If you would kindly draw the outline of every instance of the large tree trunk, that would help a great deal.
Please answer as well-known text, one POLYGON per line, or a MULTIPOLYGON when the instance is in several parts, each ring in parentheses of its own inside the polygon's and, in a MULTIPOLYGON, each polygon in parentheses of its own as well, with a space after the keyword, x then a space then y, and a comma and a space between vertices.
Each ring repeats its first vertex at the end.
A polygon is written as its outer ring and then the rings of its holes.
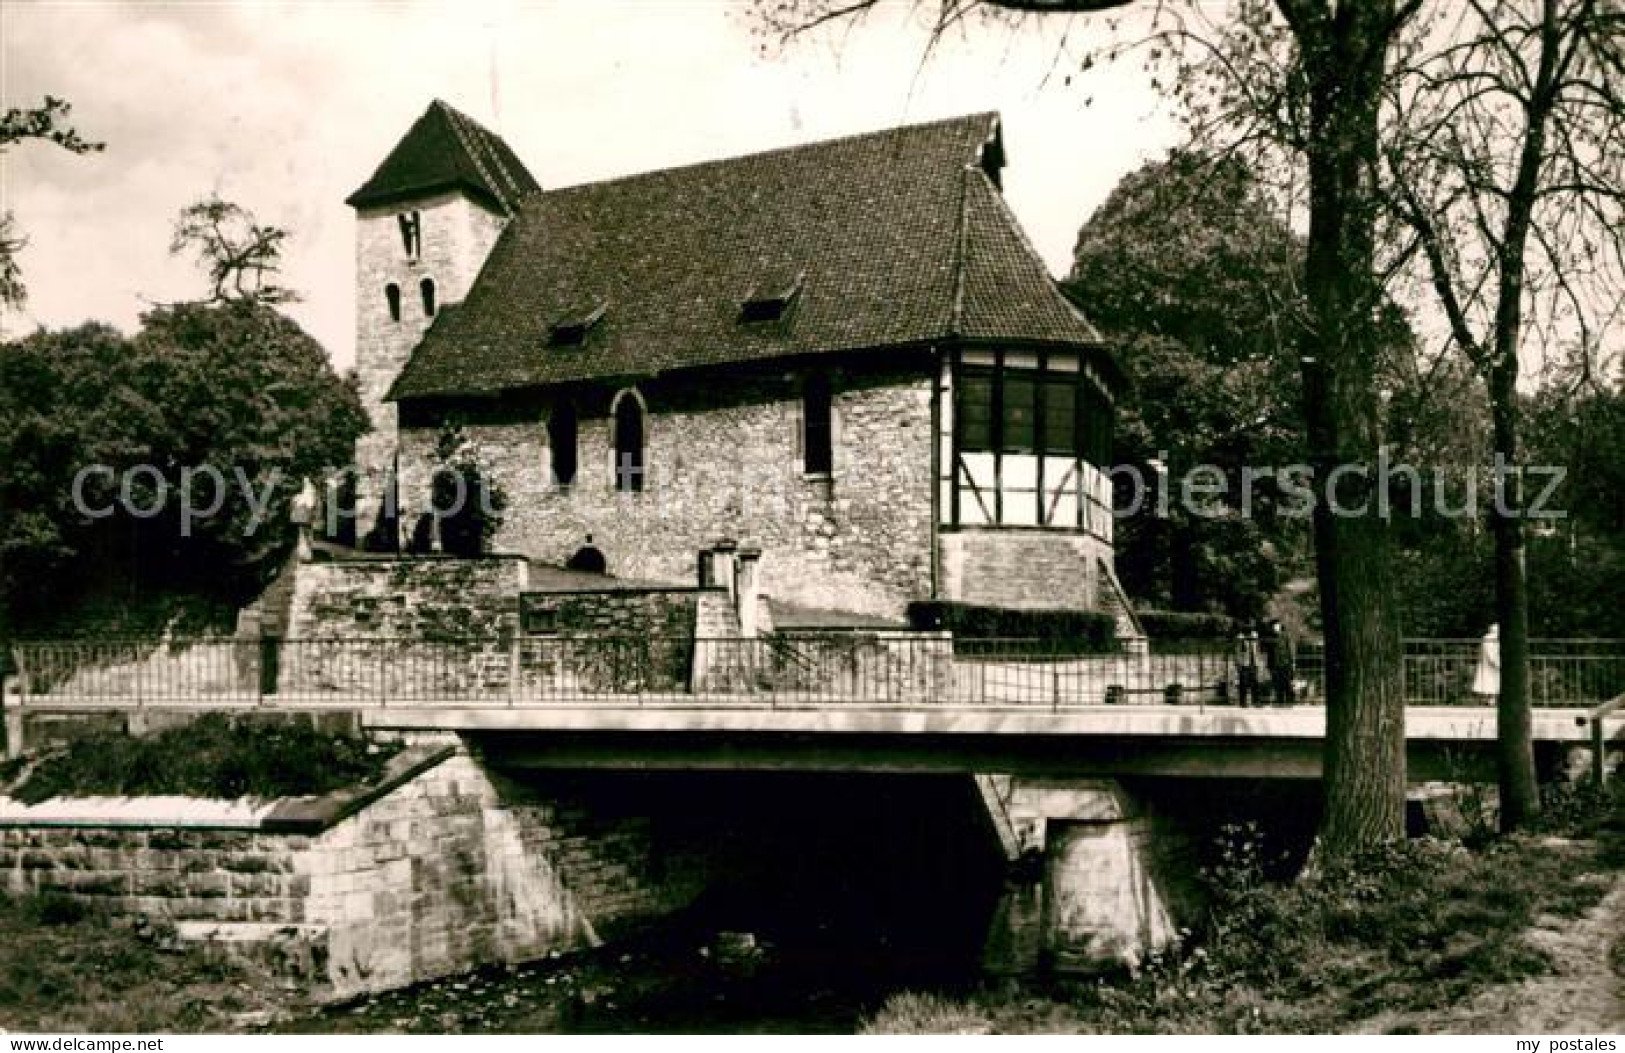
POLYGON ((1528 676, 1529 617, 1526 580, 1521 476, 1517 466, 1518 409, 1516 388, 1517 360, 1501 363, 1490 379, 1494 450, 1504 471, 1492 513, 1495 579, 1501 675, 1497 705, 1497 743, 1500 825, 1508 833, 1526 824, 1539 813, 1539 793, 1534 762, 1528 676))
POLYGON ((1381 299, 1374 275, 1375 168, 1380 97, 1388 45, 1397 27, 1393 0, 1346 0, 1334 10, 1317 0, 1278 0, 1301 48, 1310 94, 1309 166, 1311 203, 1305 279, 1308 314, 1298 340, 1303 365, 1305 422, 1317 493, 1314 528, 1325 641, 1327 712, 1321 845, 1333 854, 1401 838, 1404 834, 1405 746, 1401 641, 1392 604, 1390 545, 1386 522, 1377 516, 1369 476, 1346 475, 1335 496, 1356 514, 1342 514, 1328 502, 1330 476, 1341 465, 1358 465, 1372 471, 1380 438, 1376 374, 1380 348, 1373 317, 1381 299))

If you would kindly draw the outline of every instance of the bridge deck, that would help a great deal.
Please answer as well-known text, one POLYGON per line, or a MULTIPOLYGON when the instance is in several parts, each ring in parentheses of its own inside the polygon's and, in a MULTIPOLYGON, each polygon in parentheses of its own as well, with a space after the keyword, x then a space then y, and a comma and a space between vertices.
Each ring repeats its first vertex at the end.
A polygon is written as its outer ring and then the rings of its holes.
MULTIPOLYGON (((244 711, 343 711, 359 713, 366 725, 379 728, 479 732, 653 732, 885 736, 902 735, 1269 739, 1321 739, 1325 732, 1325 708, 1315 703, 1276 708, 1151 704, 1082 705, 831 702, 826 698, 799 703, 792 697, 774 696, 771 702, 745 700, 736 694, 611 696, 559 702, 510 704, 506 701, 424 700, 381 704, 372 699, 339 695, 285 701, 254 695, 230 694, 208 698, 136 701, 88 696, 49 696, 29 699, 24 711, 34 713, 102 712, 140 709, 152 712, 244 711)), ((1406 736, 1412 741, 1487 742, 1496 738, 1494 707, 1412 706, 1406 709, 1406 736)), ((1533 738, 1540 742, 1585 743, 1590 735, 1586 708, 1548 707, 1533 712, 1533 738)), ((1609 738, 1625 740, 1625 714, 1609 725, 1609 738)))
MULTIPOLYGON (((365 723, 380 728, 476 731, 531 731, 696 732, 891 735, 984 735, 1263 739, 1321 739, 1325 732, 1325 708, 1317 705, 1264 709, 1210 706, 1125 705, 1048 708, 1035 706, 855 704, 847 706, 742 705, 738 703, 709 703, 689 697, 681 701, 647 702, 640 706, 570 705, 498 707, 457 703, 374 708, 362 712, 365 723)), ((1497 717, 1492 707, 1409 707, 1405 713, 1408 739, 1434 741, 1494 741, 1497 717)), ((1549 742, 1587 742, 1589 734, 1585 709, 1543 709, 1534 714, 1534 739, 1549 742)), ((1625 739, 1625 721, 1621 721, 1614 734, 1625 739)))

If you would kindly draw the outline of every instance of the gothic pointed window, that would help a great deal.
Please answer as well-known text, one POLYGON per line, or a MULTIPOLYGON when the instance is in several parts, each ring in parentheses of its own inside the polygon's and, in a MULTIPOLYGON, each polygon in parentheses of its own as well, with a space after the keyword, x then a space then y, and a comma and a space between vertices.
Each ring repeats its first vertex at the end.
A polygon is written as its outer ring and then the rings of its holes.
POLYGON ((625 493, 642 492, 645 488, 645 415, 642 400, 634 389, 626 389, 618 394, 612 408, 614 436, 614 458, 613 475, 616 490, 625 493))
POLYGON ((424 278, 420 283, 420 291, 424 315, 430 318, 434 317, 437 309, 436 298, 436 287, 432 278, 424 278))
POLYGON ((401 292, 399 286, 394 283, 390 283, 385 286, 385 298, 391 321, 399 322, 401 318, 401 292))

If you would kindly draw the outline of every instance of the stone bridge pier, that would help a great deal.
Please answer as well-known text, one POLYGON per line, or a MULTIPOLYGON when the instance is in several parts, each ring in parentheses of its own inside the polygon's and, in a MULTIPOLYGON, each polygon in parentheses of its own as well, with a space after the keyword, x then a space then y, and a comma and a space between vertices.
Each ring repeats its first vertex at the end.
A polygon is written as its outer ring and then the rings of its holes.
POLYGON ((973 776, 986 816, 997 835, 1008 865, 1005 885, 991 922, 984 952, 984 968, 991 973, 1010 975, 1036 972, 1087 973, 1134 965, 1177 939, 1180 922, 1194 903, 1187 837, 1171 823, 1154 814, 1146 802, 1119 781, 1107 779, 1042 779, 984 772, 973 776))

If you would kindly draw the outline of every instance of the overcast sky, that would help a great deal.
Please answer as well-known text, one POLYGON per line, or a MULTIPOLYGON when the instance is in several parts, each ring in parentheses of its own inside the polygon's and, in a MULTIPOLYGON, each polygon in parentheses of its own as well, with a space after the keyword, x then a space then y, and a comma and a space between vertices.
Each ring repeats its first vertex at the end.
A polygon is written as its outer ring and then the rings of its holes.
POLYGON ((172 219, 185 204, 213 191, 294 232, 285 277, 306 299, 289 310, 345 366, 353 360, 353 219, 344 201, 435 96, 500 130, 545 188, 994 108, 1005 118, 1008 198, 1054 272, 1065 273, 1076 229, 1123 174, 1177 142, 1177 127, 1137 68, 1109 68, 1067 81, 1066 73, 1100 28, 1056 19, 1029 19, 1022 28, 978 23, 940 44, 923 66, 925 15, 906 2, 881 9, 864 23, 764 53, 745 4, 713 0, 550 0, 441 4, 363 3, 36 3, 0 0, 0 93, 5 107, 35 105, 47 93, 68 98, 81 133, 108 143, 105 153, 76 157, 40 143, 18 144, 0 158, 0 197, 31 241, 20 257, 30 296, 25 316, 7 318, 8 332, 100 319, 131 329, 145 303, 200 295, 203 279, 189 263, 166 254, 172 219))

